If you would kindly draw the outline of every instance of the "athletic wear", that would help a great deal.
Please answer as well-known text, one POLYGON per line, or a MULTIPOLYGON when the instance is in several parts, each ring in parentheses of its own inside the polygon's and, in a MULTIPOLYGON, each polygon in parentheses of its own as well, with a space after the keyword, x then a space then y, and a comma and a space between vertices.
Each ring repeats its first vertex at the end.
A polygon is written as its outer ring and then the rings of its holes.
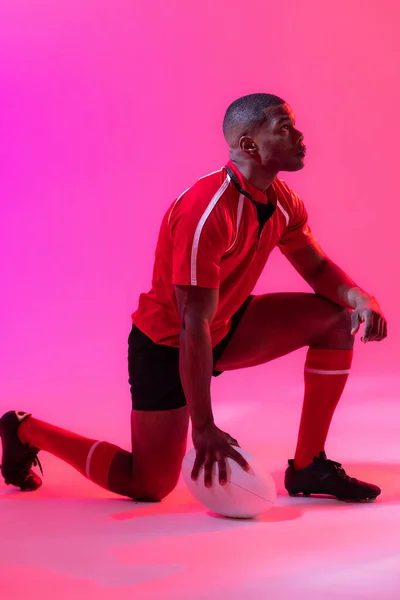
MULTIPOLYGON (((133 324, 128 343, 128 355, 129 381, 131 388, 132 406, 133 410, 152 411, 169 410, 186 406, 186 401, 180 378, 179 363, 179 349, 174 347, 155 343, 133 324)), ((229 342, 249 304, 253 296, 250 296, 232 318, 231 327, 227 335, 213 349, 213 361, 215 366, 229 342)), ((217 376, 222 372, 214 370, 213 375, 217 376)))
POLYGON ((325 453, 321 452, 318 457, 315 457, 312 464, 305 468, 300 470, 295 470, 293 466, 293 460, 289 460, 289 465, 285 474, 285 487, 289 494, 293 496, 300 494, 307 496, 312 494, 333 496, 341 500, 353 501, 370 500, 375 499, 381 492, 380 488, 372 484, 367 483, 348 476, 340 463, 328 460, 325 453))
POLYGON ((39 466, 41 473, 43 474, 42 468, 39 460, 37 456, 39 449, 28 444, 24 444, 19 440, 17 430, 31 414, 18 411, 9 411, 2 416, 0 420, 0 434, 2 442, 2 458, 1 473, 4 478, 7 485, 13 485, 20 488, 23 491, 33 491, 42 485, 42 481, 38 475, 32 470, 32 466, 39 466))
POLYGON ((107 442, 87 438, 37 419, 30 417, 21 424, 21 438, 27 441, 29 445, 51 453, 73 467, 89 479, 104 488, 109 489, 108 482, 110 467, 115 456, 120 452, 125 452, 116 446, 107 442))
POLYGON ((273 249, 278 246, 284 254, 288 254, 315 243, 314 237, 309 227, 306 210, 301 200, 284 182, 276 178, 268 190, 268 196, 246 180, 234 164, 230 161, 226 167, 199 180, 169 207, 162 222, 157 245, 151 291, 140 296, 138 309, 132 316, 133 323, 155 343, 179 348, 180 325, 173 285, 188 285, 219 289, 219 303, 216 315, 210 327, 213 348, 228 334, 232 318, 252 292, 273 249))
POLYGON ((302 469, 311 463, 314 456, 318 456, 324 448, 332 418, 346 384, 352 363, 353 350, 345 350, 310 348, 307 354, 304 372, 305 392, 300 425, 294 462, 296 469, 302 469))

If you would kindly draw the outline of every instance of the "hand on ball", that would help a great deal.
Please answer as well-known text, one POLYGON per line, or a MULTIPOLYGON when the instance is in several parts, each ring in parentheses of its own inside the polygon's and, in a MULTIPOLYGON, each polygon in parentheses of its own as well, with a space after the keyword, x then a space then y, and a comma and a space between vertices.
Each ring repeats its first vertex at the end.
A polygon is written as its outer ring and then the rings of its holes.
POLYGON ((230 458, 237 462, 245 471, 249 470, 250 466, 240 453, 235 450, 233 446, 239 446, 238 442, 228 434, 219 429, 214 423, 203 427, 194 427, 192 433, 193 443, 196 450, 196 458, 191 475, 192 480, 197 480, 201 468, 204 466, 204 483, 206 487, 211 487, 212 483, 212 471, 214 463, 218 462, 219 481, 220 485, 225 485, 227 481, 227 476, 226 459, 230 458))

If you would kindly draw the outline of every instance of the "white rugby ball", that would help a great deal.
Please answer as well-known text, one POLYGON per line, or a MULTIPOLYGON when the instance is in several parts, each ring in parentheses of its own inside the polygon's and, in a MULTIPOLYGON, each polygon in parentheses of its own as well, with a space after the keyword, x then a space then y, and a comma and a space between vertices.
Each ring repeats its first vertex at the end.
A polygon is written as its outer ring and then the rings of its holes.
POLYGON ((213 468, 211 489, 204 486, 204 467, 201 468, 197 481, 191 480, 191 473, 196 455, 195 448, 189 450, 183 460, 182 467, 182 474, 185 482, 194 497, 208 509, 220 515, 233 518, 253 518, 270 509, 276 501, 276 487, 273 478, 257 458, 240 448, 234 447, 245 458, 251 467, 250 471, 246 472, 233 459, 227 458, 227 482, 223 487, 218 482, 218 466, 216 462, 213 468))

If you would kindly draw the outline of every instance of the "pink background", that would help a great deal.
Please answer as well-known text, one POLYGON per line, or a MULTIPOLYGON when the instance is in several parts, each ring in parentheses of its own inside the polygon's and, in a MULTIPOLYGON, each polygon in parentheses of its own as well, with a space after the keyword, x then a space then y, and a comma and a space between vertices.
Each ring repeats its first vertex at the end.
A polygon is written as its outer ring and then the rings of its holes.
MULTIPOLYGON (((378 298, 389 321, 390 338, 382 344, 364 346, 358 342, 354 370, 359 375, 381 376, 398 367, 398 314, 400 237, 399 233, 398 158, 400 88, 399 79, 399 38, 400 6, 397 0, 374 2, 359 0, 312 1, 220 0, 187 1, 67 0, 11 1, 0 7, 0 61, 1 179, 0 252, 2 288, 0 299, 0 409, 32 410, 38 416, 95 435, 100 431, 117 439, 130 409, 126 359, 130 318, 140 292, 149 289, 155 243, 161 217, 170 202, 200 176, 221 167, 227 154, 221 131, 222 114, 233 98, 260 90, 281 95, 293 106, 309 150, 305 171, 284 177, 305 200, 315 234, 325 250, 359 283, 378 298)), ((249 394, 263 394, 271 373, 277 374, 275 391, 290 378, 301 384, 303 351, 272 366, 222 377, 214 385, 218 407, 249 394)), ((273 291, 308 289, 277 250, 256 290, 273 291)))

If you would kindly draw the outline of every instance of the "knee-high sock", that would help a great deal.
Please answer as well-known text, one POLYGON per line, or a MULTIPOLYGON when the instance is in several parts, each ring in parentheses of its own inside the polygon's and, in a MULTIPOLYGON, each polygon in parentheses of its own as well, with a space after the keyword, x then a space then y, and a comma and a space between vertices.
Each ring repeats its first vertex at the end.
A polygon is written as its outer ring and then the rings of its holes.
POLYGON ((27 417, 20 425, 18 429, 18 434, 22 443, 27 443, 56 456, 76 469, 83 475, 97 484, 116 493, 128 495, 132 479, 132 455, 116 446, 107 442, 87 438, 31 417, 27 417))
POLYGON ((294 462, 294 468, 301 469, 313 462, 313 458, 323 451, 333 415, 348 378, 352 361, 353 350, 330 350, 310 348, 307 355, 304 374, 305 384, 305 392, 298 438, 294 462))

